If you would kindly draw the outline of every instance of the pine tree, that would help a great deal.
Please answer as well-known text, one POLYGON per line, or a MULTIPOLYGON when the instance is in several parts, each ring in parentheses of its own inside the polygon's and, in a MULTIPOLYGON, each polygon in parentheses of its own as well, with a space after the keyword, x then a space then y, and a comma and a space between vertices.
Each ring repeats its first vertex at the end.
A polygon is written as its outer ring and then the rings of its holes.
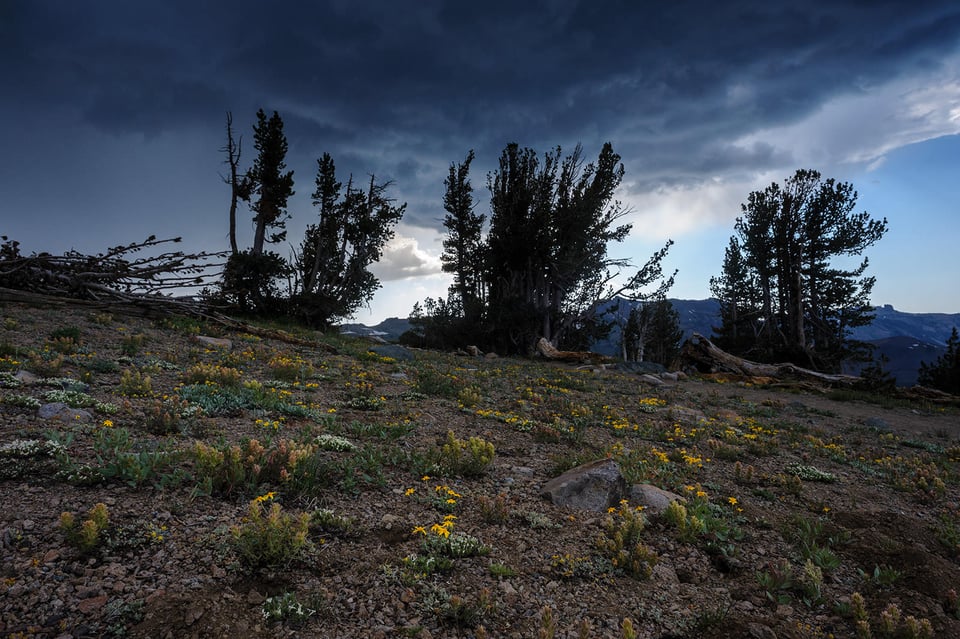
POLYGON ((946 350, 932 365, 922 361, 919 371, 918 382, 921 386, 926 386, 956 395, 960 395, 960 336, 956 327, 954 327, 947 341, 946 350))
POLYGON ((678 313, 669 300, 664 298, 643 304, 643 311, 649 314, 649 327, 646 337, 645 355, 647 360, 669 367, 679 356, 681 343, 683 339, 683 332, 680 328, 680 319, 678 313))
POLYGON ((632 227, 617 223, 628 212, 613 197, 623 178, 624 168, 609 142, 602 149, 595 163, 584 164, 581 147, 562 159, 560 147, 539 159, 534 151, 510 143, 502 153, 498 169, 487 178, 492 200, 487 250, 488 317, 499 348, 516 351, 530 347, 540 336, 562 346, 576 348, 610 331, 610 325, 597 321, 597 309, 618 294, 639 295, 640 289, 661 278, 660 262, 670 244, 647 262, 618 292, 610 289, 610 282, 629 264, 628 260, 607 257, 608 243, 624 241, 632 227))
POLYGON ((293 171, 284 172, 287 142, 283 132, 283 121, 275 111, 269 121, 261 108, 257 114, 257 123, 254 128, 254 146, 258 153, 252 168, 240 179, 237 174, 240 150, 238 145, 234 146, 231 126, 232 118, 228 113, 227 126, 227 145, 223 150, 227 153, 232 175, 226 180, 231 186, 230 236, 232 252, 224 268, 221 292, 227 302, 236 306, 240 311, 258 313, 278 311, 280 298, 279 283, 289 272, 289 264, 277 254, 264 250, 264 242, 281 242, 285 236, 286 208, 288 198, 293 195, 293 171), (235 224, 236 203, 238 199, 249 201, 256 197, 250 207, 254 212, 254 244, 248 251, 236 252, 235 224), (266 232, 268 228, 281 229, 268 238, 266 232))
POLYGON ((752 345, 756 342, 763 323, 759 321, 762 316, 759 296, 741 246, 736 237, 731 237, 725 252, 721 275, 717 277, 711 277, 709 286, 712 294, 720 303, 721 327, 714 327, 714 340, 717 345, 731 352, 749 354, 752 345))
POLYGON ((349 317, 362 305, 368 302, 380 285, 379 280, 367 268, 380 259, 384 246, 393 236, 393 228, 403 215, 406 205, 395 206, 387 194, 390 183, 378 183, 373 175, 365 191, 353 186, 352 175, 341 195, 342 184, 336 180, 334 160, 327 153, 319 160, 313 203, 319 210, 319 222, 307 228, 297 261, 302 288, 297 298, 298 313, 307 323, 324 328, 329 327, 334 319, 349 317))
POLYGON ((251 188, 251 193, 257 196, 252 208, 255 214, 253 220, 255 225, 254 242, 251 251, 253 255, 261 255, 264 250, 264 242, 277 243, 285 239, 284 227, 288 216, 286 210, 288 198, 293 195, 293 171, 284 172, 286 155, 288 148, 287 140, 283 132, 283 122, 276 110, 269 119, 261 108, 257 113, 257 123, 254 129, 254 147, 259 154, 247 175, 251 188), (279 230, 268 237, 266 233, 268 228, 279 230))
POLYGON ((461 309, 466 324, 478 325, 483 310, 485 291, 483 276, 484 260, 483 227, 485 216, 474 211, 476 205, 469 176, 470 165, 475 157, 472 149, 462 164, 451 164, 448 177, 445 181, 444 208, 447 212, 443 224, 447 231, 447 237, 443 240, 442 270, 454 274, 454 282, 449 292, 457 298, 455 306, 461 309))
POLYGON ((711 281, 713 293, 719 297, 723 311, 720 335, 730 340, 727 347, 746 348, 744 330, 754 333, 751 355, 765 361, 785 359, 802 365, 837 371, 844 359, 863 355, 863 345, 849 338, 851 330, 873 320, 869 298, 875 279, 863 276, 869 264, 865 258, 854 269, 840 268, 833 259, 860 256, 864 250, 881 239, 887 229, 887 220, 874 220, 865 212, 853 214, 858 195, 850 184, 822 178, 819 172, 800 169, 781 186, 776 184, 750 194, 739 218, 724 261, 723 275, 711 281))

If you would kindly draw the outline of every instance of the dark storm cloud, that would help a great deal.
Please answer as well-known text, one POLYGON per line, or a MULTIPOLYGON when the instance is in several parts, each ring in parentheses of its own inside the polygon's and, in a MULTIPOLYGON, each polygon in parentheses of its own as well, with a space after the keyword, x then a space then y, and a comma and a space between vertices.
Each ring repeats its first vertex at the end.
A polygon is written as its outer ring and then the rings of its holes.
POLYGON ((832 96, 851 94, 917 70, 935 68, 960 42, 960 8, 949 2, 827 2, 783 5, 766 1, 639 3, 630 1, 454 2, 352 2, 268 3, 239 0, 229 3, 167 2, 148 5, 125 2, 66 3, 23 0, 4 4, 0 46, 5 82, 28 109, 57 108, 105 132, 150 136, 181 129, 221 130, 225 110, 234 110, 237 129, 247 136, 257 107, 283 114, 300 192, 308 192, 316 157, 328 150, 345 172, 396 180, 400 198, 411 202, 406 223, 435 227, 440 212, 437 200, 449 162, 461 161, 469 147, 478 150, 474 183, 479 191, 505 143, 515 141, 543 151, 558 144, 570 149, 580 140, 590 155, 609 139, 643 186, 697 181, 714 172, 751 170, 791 158, 768 145, 736 146, 734 141, 757 128, 792 122, 814 111, 832 96))

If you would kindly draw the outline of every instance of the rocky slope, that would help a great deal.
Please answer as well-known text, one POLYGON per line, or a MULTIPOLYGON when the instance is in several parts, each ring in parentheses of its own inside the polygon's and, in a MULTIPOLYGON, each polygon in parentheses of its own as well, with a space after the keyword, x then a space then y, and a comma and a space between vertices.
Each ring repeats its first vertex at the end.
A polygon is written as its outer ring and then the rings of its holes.
POLYGON ((655 385, 615 369, 580 369, 536 361, 468 358, 405 350, 370 352, 370 342, 296 332, 313 347, 249 333, 225 333, 185 318, 158 322, 83 311, 69 313, 8 304, 0 308, 0 557, 0 637, 539 637, 623 637, 675 637, 825 637, 888 636, 959 636, 960 528, 958 413, 956 407, 872 404, 845 396, 751 387, 729 380, 682 379, 655 385), (636 491, 596 511, 557 505, 542 495, 545 484, 565 471, 594 460, 612 460, 625 486, 652 485, 682 498, 669 508, 636 491))

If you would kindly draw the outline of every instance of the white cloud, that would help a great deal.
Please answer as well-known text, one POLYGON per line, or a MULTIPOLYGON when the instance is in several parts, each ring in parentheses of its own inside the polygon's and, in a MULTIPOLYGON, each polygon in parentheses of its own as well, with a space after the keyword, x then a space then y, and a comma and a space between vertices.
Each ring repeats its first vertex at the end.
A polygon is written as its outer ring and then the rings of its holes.
POLYGON ((438 255, 433 255, 421 248, 418 239, 402 235, 397 235, 386 244, 380 261, 372 265, 370 271, 382 281, 390 281, 421 277, 441 273, 441 263, 438 255))
POLYGON ((807 168, 829 169, 844 164, 880 165, 886 153, 904 146, 960 132, 960 56, 944 62, 936 72, 895 80, 884 86, 872 87, 868 92, 841 96, 824 104, 819 110, 804 120, 786 126, 763 129, 745 136, 736 142, 736 146, 751 147, 758 143, 768 143, 779 149, 785 149, 807 168))

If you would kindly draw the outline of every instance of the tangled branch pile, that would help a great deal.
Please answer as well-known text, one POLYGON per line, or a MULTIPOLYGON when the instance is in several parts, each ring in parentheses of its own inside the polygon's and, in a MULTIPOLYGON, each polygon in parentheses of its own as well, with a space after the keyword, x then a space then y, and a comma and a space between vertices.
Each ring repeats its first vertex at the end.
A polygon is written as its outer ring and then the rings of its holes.
POLYGON ((209 260, 223 260, 225 253, 207 253, 185 254, 179 251, 140 256, 136 254, 162 245, 181 242, 181 238, 159 239, 152 235, 143 241, 115 247, 94 256, 72 251, 59 255, 45 253, 21 255, 18 242, 3 235, 0 254, 0 298, 25 301, 45 297, 83 300, 104 306, 131 306, 146 311, 174 311, 199 313, 204 309, 201 303, 189 297, 172 297, 169 292, 211 285, 219 276, 223 263, 209 260))

